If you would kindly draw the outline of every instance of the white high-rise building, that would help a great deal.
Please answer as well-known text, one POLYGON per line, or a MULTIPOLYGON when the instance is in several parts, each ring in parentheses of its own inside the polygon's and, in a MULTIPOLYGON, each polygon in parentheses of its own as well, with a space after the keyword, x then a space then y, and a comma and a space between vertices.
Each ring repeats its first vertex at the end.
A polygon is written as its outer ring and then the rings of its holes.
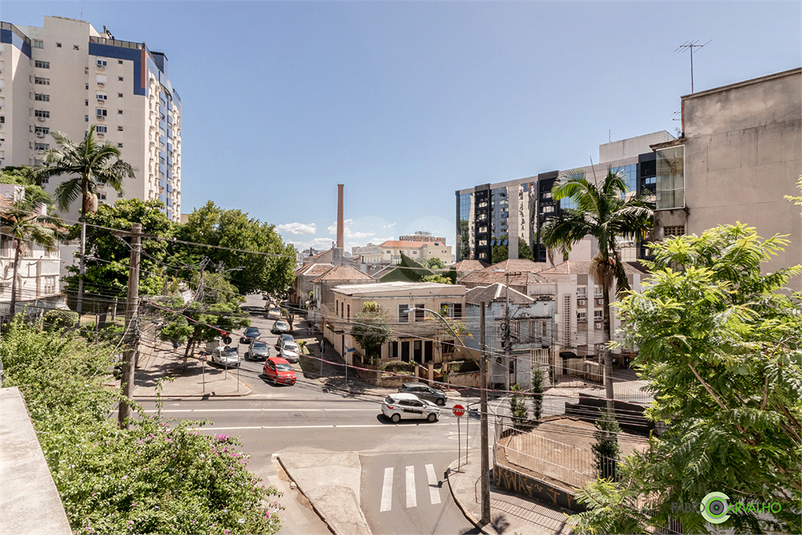
MULTIPOLYGON (((181 167, 181 101, 167 76, 167 57, 162 53, 149 50, 144 43, 116 40, 106 28, 102 34, 86 21, 45 16, 43 28, 23 27, 0 21, 0 166, 36 165, 42 162, 42 152, 56 143, 49 132, 63 132, 75 141, 83 140, 91 125, 95 125, 98 142, 115 144, 120 150, 123 160, 131 164, 136 174, 135 179, 125 179, 123 198, 158 199, 164 202, 167 216, 177 223, 180 219, 181 167)), ((114 203, 118 196, 112 187, 100 187, 98 202, 114 203)), ((76 220, 81 204, 77 200, 63 217, 76 220)), ((44 188, 52 194, 61 180, 52 178, 44 188)))

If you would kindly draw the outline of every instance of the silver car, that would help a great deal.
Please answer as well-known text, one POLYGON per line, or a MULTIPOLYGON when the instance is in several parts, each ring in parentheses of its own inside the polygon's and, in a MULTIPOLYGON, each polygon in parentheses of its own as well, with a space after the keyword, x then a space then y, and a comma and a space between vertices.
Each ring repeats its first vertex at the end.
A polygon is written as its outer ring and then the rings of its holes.
POLYGON ((240 364, 240 358, 237 349, 229 346, 218 347, 213 350, 212 355, 212 362, 228 367, 238 367, 240 364))
POLYGON ((253 340, 250 344, 248 351, 245 356, 247 360, 265 360, 270 357, 269 345, 267 343, 257 340, 253 340))
POLYGON ((382 405, 382 413, 394 423, 398 423, 402 419, 425 419, 431 422, 437 421, 439 417, 440 409, 437 405, 426 400, 422 400, 413 394, 405 393, 394 393, 385 398, 382 405))
POLYGON ((299 347, 297 343, 293 340, 282 340, 279 350, 280 356, 289 362, 295 363, 299 362, 299 347))

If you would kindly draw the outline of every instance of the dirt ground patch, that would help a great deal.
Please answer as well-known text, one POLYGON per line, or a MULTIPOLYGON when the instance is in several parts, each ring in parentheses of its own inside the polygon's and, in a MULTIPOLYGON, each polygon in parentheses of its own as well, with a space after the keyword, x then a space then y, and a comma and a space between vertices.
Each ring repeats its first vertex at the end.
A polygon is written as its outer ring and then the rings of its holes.
MULTIPOLYGON (((597 477, 591 446, 596 442, 593 435, 595 428, 593 424, 576 419, 564 417, 558 417, 545 421, 534 429, 521 431, 513 431, 499 440, 496 447, 497 459, 499 463, 570 491, 597 477)), ((648 445, 645 437, 621 432, 618 437, 622 458, 637 450, 644 451, 648 445)))

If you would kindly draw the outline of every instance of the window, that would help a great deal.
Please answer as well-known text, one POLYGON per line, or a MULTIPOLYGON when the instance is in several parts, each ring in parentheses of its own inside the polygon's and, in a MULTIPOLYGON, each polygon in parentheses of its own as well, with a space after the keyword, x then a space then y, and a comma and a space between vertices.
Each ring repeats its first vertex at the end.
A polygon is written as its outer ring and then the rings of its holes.
POLYGON ((38 126, 36 127, 35 128, 35 132, 38 136, 40 134, 42 135, 48 135, 50 130, 49 127, 42 127, 38 126))
POLYGON ((600 286, 595 286, 594 289, 594 297, 597 299, 603 298, 603 294, 602 287, 600 286))
POLYGON ((409 304, 398 304, 398 323, 409 323, 409 314, 405 311, 409 309, 409 304))
POLYGON ((57 48, 61 48, 62 46, 62 44, 58 42, 57 41, 56 46, 57 48))
POLYGON ((85 67, 85 75, 88 75, 89 73, 89 68, 87 67, 85 67))
POLYGON ((553 213, 554 211, 554 206, 548 205, 550 206, 544 206, 543 209, 543 213, 553 213))
POLYGON ((344 302, 341 302, 340 305, 340 317, 344 317, 344 302))
POLYGON ((595 310, 594 313, 594 321, 603 321, 603 311, 599 310, 595 310))
POLYGON ((49 149, 49 144, 45 143, 35 143, 34 148, 35 150, 40 151, 44 151, 49 149))
POLYGON ((85 122, 89 122, 89 116, 87 115, 85 115, 85 122))
POLYGON ((36 68, 40 68, 49 69, 50 67, 50 62, 46 61, 39 60, 35 60, 34 65, 36 68))
POLYGON ((98 200, 101 201, 105 201, 106 199, 106 193, 104 192, 99 192, 98 195, 98 200))
POLYGON ((89 104, 89 99, 85 99, 85 106, 88 106, 89 104))
POLYGON ((586 287, 584 286, 578 286, 577 289, 576 294, 578 299, 585 299, 586 297, 586 287))
POLYGON ((50 95, 46 94, 42 94, 36 93, 35 95, 35 99, 36 101, 40 101, 49 102, 50 100, 50 95))
POLYGON ((347 309, 346 307, 347 313, 346 317, 349 322, 350 320, 350 316, 351 306, 350 304, 351 303, 347 304, 347 309))
POLYGON ((586 313, 584 312, 578 312, 577 315, 577 322, 579 323, 586 322, 586 313))
POLYGON ((121 65, 123 64, 123 61, 122 60, 118 60, 118 64, 121 65))
POLYGON ((117 129, 118 131, 122 131, 124 130, 123 126, 118 126, 117 129))
POLYGON ((99 133, 103 134, 107 133, 107 126, 97 126, 96 128, 96 132, 99 133))
POLYGON ((684 146, 679 146, 656 151, 656 209, 684 208, 684 146))
POLYGON ((663 236, 665 240, 671 238, 685 235, 685 225, 679 225, 677 226, 667 226, 663 227, 663 236))
POLYGON ((96 95, 96 99, 99 100, 107 100, 107 95, 103 93, 97 93, 96 95))
POLYGON ((339 301, 337 298, 335 301, 335 316, 338 316, 339 314, 339 301))
POLYGON ((85 89, 88 90, 89 88, 89 84, 87 83, 85 83, 85 89))
POLYGON ((33 48, 37 48, 42 49, 44 48, 42 40, 34 40, 36 39, 32 40, 32 44, 33 48))
POLYGON ((73 45, 73 50, 80 50, 80 49, 79 45, 73 45))
POLYGON ((454 319, 458 319, 462 318, 462 303, 440 303, 441 315, 454 319))
POLYGON ((34 83, 40 85, 50 85, 50 79, 48 78, 40 77, 36 76, 38 77, 34 77, 34 83))
POLYGON ((420 322, 425 320, 425 309, 424 311, 425 305, 423 304, 416 304, 415 307, 415 320, 416 322, 420 322))
POLYGON ((123 143, 119 142, 121 143, 117 143, 117 147, 119 148, 123 148, 123 143))
POLYGON ((107 65, 107 61, 105 60, 97 59, 96 62, 96 66, 101 69, 106 67, 107 65))
POLYGON ((35 117, 40 118, 50 118, 50 112, 46 110, 35 110, 35 117))
POLYGON ((118 109, 118 115, 122 115, 123 114, 123 110, 118 109))
POLYGON ((123 98, 124 96, 124 94, 122 93, 118 93, 118 98, 123 98))
POLYGON ((119 78, 118 76, 118 81, 122 81, 120 82, 124 81, 124 79, 121 75, 119 78))

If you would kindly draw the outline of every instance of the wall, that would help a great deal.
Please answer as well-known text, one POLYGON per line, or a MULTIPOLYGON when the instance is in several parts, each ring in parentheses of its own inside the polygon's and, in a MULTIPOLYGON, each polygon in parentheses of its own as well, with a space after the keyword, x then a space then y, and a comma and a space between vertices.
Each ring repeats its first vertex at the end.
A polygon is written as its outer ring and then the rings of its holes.
MULTIPOLYGON (((720 224, 733 224, 737 221, 756 227, 758 233, 763 239, 778 234, 789 234, 790 243, 783 252, 764 265, 764 272, 774 272, 780 268, 802 263, 802 220, 799 207, 784 199, 784 195, 801 195, 795 184, 802 171, 802 69, 795 69, 683 97, 685 132, 685 200, 687 208, 687 234, 701 234, 704 230, 720 224)), ((790 285, 796 290, 802 290, 802 276, 797 276, 790 285)))

